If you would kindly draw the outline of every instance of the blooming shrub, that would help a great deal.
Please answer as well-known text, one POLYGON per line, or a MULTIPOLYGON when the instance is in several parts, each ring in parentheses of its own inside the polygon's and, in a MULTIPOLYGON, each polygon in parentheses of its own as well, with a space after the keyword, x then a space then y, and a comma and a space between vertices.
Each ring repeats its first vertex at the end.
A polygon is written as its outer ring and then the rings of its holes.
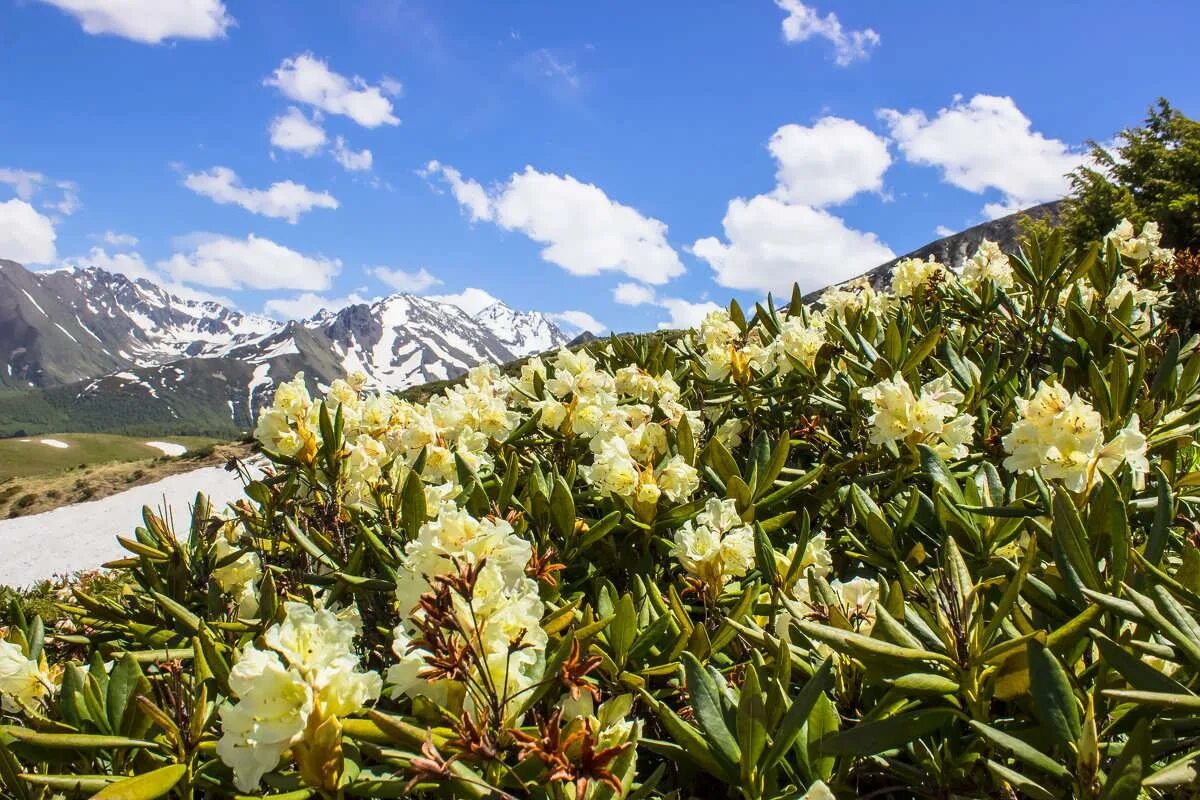
POLYGON ((148 511, 113 568, 122 588, 109 597, 74 589, 52 631, 16 610, 0 645, 0 785, 8 797, 531 797, 536 798, 1167 797, 1196 796, 1200 675, 1200 450, 1200 351, 1165 323, 1172 254, 1159 247, 1155 229, 1122 226, 1086 252, 1067 251, 1060 235, 1032 239, 1012 255, 987 242, 963 265, 902 261, 886 290, 861 281, 828 290, 818 303, 715 311, 684 335, 617 338, 528 360, 508 373, 483 365, 425 403, 367 391, 360 375, 314 390, 302 375, 281 386, 255 431, 272 465, 224 511, 199 498, 188 531, 176 531, 148 511))

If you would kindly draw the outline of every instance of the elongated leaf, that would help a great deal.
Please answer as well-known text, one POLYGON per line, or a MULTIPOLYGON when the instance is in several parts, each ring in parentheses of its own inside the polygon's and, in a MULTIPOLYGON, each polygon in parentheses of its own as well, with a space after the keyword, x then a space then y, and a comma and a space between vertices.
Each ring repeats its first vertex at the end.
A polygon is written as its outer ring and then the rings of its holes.
POLYGON ((861 723, 849 729, 822 740, 819 747, 824 753, 862 756, 871 755, 898 748, 945 727, 953 720, 958 712, 948 708, 929 708, 902 713, 886 719, 861 723))
POLYGON ((154 800, 168 793, 183 778, 187 771, 186 765, 176 764, 163 767, 143 775, 132 777, 107 786, 94 795, 92 800, 154 800))
POLYGON ((775 732, 773 741, 762 762, 761 767, 764 772, 775 766, 787 753, 792 747, 808 719, 818 698, 833 685, 832 656, 826 658, 793 700, 775 732))
POLYGON ((1029 765, 1058 778, 1068 779, 1072 776, 1067 768, 1031 744, 1022 739, 976 720, 970 720, 969 726, 996 747, 1029 765))
POLYGON ((1038 639, 1031 639, 1027 644, 1027 655, 1030 671, 1030 689, 1033 695, 1035 711, 1058 741, 1063 746, 1074 744, 1079 738, 1081 727, 1078 705, 1065 670, 1055 656, 1038 639))
POLYGON ((737 773, 741 758, 740 748, 732 733, 727 726, 722 708, 719 689, 711 676, 691 652, 685 651, 680 658, 684 668, 687 687, 693 711, 705 734, 707 740, 711 742, 714 755, 720 759, 731 773, 737 773))

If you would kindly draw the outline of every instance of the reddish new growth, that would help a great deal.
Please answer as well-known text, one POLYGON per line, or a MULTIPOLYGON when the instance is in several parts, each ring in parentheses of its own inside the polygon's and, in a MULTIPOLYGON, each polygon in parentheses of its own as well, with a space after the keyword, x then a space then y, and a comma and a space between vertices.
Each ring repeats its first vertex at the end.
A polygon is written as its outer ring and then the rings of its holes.
POLYGON ((535 713, 536 736, 517 730, 512 731, 522 758, 536 756, 548 767, 548 781, 569 781, 575 785, 575 797, 582 798, 593 783, 604 783, 618 793, 621 789, 621 781, 611 770, 612 761, 632 746, 629 741, 613 747, 597 749, 597 738, 593 732, 591 720, 586 718, 581 727, 563 739, 561 725, 562 709, 558 708, 548 719, 535 713), (571 759, 567 752, 576 744, 580 745, 578 759, 571 759))
POLYGON ((581 647, 578 639, 573 639, 570 655, 562 665, 560 675, 562 682, 568 687, 573 700, 578 700, 582 691, 587 691, 596 703, 600 701, 600 691, 585 677, 602 663, 602 658, 598 656, 593 656, 583 659, 581 651, 581 647))

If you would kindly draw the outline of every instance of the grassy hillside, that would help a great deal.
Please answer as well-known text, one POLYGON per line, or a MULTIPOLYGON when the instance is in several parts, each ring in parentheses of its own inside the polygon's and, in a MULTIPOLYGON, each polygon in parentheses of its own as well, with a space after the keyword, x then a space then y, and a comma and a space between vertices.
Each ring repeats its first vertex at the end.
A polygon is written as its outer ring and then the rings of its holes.
MULTIPOLYGON (((182 456, 172 457, 161 455, 147 457, 145 453, 160 453, 152 448, 146 448, 141 440, 116 436, 73 434, 54 437, 65 442, 84 440, 81 446, 75 449, 76 457, 86 450, 92 453, 93 461, 71 465, 64 468, 48 459, 33 459, 30 463, 40 463, 45 471, 37 472, 29 471, 19 475, 0 476, 0 520, 45 512, 59 507, 102 498, 136 486, 157 481, 168 476, 204 467, 224 464, 231 458, 247 458, 254 449, 252 445, 240 443, 214 443, 201 437, 171 437, 160 440, 177 442, 191 448, 182 456), (107 440, 111 442, 111 451, 103 444, 107 440)), ((10 455, 32 458, 30 452, 17 450, 16 446, 55 450, 35 440, 29 444, 12 440, 0 441, 0 463, 6 470, 11 467, 10 455)), ((55 452, 67 453, 71 448, 55 452)))
MULTIPOLYGON (((163 450, 146 445, 147 438, 107 434, 70 433, 66 434, 44 434, 32 437, 0 440, 0 483, 14 477, 52 474, 102 463, 152 459, 164 456, 163 450), (44 444, 43 440, 67 444, 65 448, 44 444)), ((213 444, 215 439, 208 437, 168 436, 152 440, 179 444, 191 451, 213 444)))

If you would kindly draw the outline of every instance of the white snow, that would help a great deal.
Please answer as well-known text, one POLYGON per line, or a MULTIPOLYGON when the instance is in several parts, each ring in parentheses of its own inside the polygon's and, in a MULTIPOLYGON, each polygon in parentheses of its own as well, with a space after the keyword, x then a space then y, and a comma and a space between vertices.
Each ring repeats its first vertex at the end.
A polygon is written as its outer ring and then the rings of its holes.
POLYGON ((40 312, 46 317, 49 318, 49 316, 44 310, 30 294, 27 290, 22 289, 22 291, 25 295, 36 308, 40 312))
POLYGON ((156 448, 168 456, 179 456, 187 453, 187 448, 183 445, 176 443, 157 441, 147 441, 144 444, 150 447, 156 448))
POLYGON ((147 505, 159 511, 164 505, 173 513, 175 531, 181 536, 187 535, 190 507, 198 491, 206 494, 216 511, 242 496, 243 487, 237 473, 226 472, 222 467, 208 467, 175 475, 98 500, 72 505, 35 515, 0 521, 0 585, 27 586, 37 581, 97 567, 106 562, 129 555, 116 540, 117 535, 133 539, 135 528, 143 524, 141 518, 142 507, 147 505))
POLYGON ((40 440, 40 442, 45 445, 58 449, 66 449, 70 447, 68 443, 55 439, 45 438, 40 440))
POLYGON ((60 324, 56 322, 55 325, 58 328, 70 339, 77 344, 79 344, 78 340, 68 331, 60 324))

